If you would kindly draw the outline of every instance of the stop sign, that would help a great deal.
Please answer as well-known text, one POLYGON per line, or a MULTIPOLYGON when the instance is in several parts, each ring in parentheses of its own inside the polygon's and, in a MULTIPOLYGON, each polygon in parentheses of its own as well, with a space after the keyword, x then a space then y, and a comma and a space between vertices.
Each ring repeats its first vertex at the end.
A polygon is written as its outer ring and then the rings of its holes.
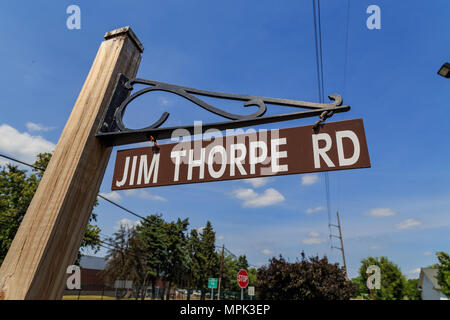
POLYGON ((242 269, 238 272, 237 281, 239 286, 244 289, 245 288, 248 286, 249 280, 248 274, 246 270, 242 269))

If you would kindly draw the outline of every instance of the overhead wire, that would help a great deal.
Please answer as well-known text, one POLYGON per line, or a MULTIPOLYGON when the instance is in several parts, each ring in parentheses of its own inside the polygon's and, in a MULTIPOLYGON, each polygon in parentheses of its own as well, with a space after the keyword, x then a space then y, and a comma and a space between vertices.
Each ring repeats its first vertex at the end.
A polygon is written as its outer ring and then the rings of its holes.
MULTIPOLYGON (((147 220, 146 218, 130 210, 100 194, 98 194, 98 198, 99 197, 110 203, 123 210, 130 214, 143 220, 147 220)), ((2 154, 0 154, 0 157, 2 157, 7 159, 35 169, 38 170, 44 171, 45 169, 28 163, 12 157, 2 154)))
MULTIPOLYGON (((345 31, 344 54, 343 80, 343 96, 347 96, 347 74, 348 58, 349 36, 350 11, 350 0, 347 0, 346 19, 345 31)), ((341 207, 341 176, 339 173, 337 176, 337 211, 340 211, 341 207)))
MULTIPOLYGON (((323 58, 322 35, 321 17, 320 6, 320 0, 312 0, 313 8, 314 33, 315 45, 316 67, 318 87, 319 102, 322 103, 324 102, 324 87, 323 64, 323 58)), ((327 171, 323 173, 325 184, 325 194, 326 206, 328 218, 328 227, 329 231, 330 247, 332 247, 331 230, 331 209, 330 188, 329 175, 327 171)))

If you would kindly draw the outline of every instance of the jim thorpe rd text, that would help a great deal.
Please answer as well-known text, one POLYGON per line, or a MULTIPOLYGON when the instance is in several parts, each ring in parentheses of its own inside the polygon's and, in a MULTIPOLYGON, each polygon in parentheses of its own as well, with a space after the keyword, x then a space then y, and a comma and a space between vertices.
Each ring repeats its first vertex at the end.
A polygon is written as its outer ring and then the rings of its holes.
POLYGON ((361 168, 370 168, 370 161, 362 119, 324 123, 319 130, 315 131, 312 126, 296 127, 277 130, 262 130, 252 133, 186 142, 125 150, 119 150, 117 154, 112 185, 112 190, 118 190, 158 186, 250 178, 279 175, 361 168))

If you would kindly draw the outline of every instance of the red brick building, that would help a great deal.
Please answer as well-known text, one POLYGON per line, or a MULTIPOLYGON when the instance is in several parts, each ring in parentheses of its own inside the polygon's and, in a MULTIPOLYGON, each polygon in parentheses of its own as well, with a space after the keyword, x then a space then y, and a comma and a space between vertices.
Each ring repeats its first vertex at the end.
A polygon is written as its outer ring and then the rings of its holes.
POLYGON ((80 260, 81 276, 81 284, 82 290, 97 291, 102 291, 106 285, 103 276, 103 270, 105 269, 107 262, 104 257, 100 257, 83 255, 80 260))

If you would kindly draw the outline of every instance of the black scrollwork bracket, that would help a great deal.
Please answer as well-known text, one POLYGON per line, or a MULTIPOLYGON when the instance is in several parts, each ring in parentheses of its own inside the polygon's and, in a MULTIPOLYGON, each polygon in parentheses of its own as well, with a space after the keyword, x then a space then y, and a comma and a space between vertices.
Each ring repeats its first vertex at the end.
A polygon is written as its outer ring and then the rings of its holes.
POLYGON ((215 92, 196 89, 150 80, 140 79, 127 79, 124 75, 120 74, 113 96, 101 122, 96 135, 105 145, 114 146, 149 141, 151 136, 158 140, 170 138, 175 129, 185 129, 190 135, 194 134, 194 125, 159 128, 170 117, 168 112, 163 113, 158 121, 147 127, 139 129, 128 129, 123 122, 123 118, 127 105, 138 97, 146 93, 154 91, 163 91, 176 94, 217 115, 230 120, 230 121, 202 124, 202 129, 206 130, 214 128, 218 130, 232 129, 309 117, 319 116, 320 120, 316 121, 316 126, 334 114, 349 111, 351 106, 342 106, 342 99, 340 95, 335 94, 328 96, 333 103, 325 104, 283 99, 271 98, 215 92), (257 112, 247 115, 239 115, 230 113, 212 106, 193 95, 240 101, 245 101, 244 106, 258 106, 257 112), (267 116, 263 116, 267 109, 266 104, 293 107, 307 110, 267 116), (149 86, 130 95, 134 84, 143 84, 149 86))

